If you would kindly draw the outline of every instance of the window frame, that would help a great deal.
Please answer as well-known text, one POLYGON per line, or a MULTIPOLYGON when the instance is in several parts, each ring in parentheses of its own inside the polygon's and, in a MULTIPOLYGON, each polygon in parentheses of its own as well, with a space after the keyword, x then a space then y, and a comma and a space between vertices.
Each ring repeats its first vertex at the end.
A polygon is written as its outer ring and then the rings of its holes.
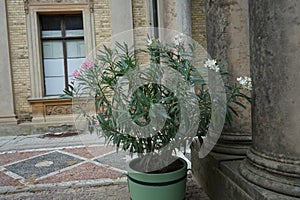
POLYGON ((59 98, 59 95, 50 97, 45 95, 43 72, 43 62, 41 41, 40 34, 40 28, 39 15, 44 14, 75 14, 82 13, 83 23, 84 37, 85 55, 94 56, 89 54, 95 48, 94 19, 94 15, 89 0, 85 3, 62 3, 56 4, 54 3, 50 5, 49 4, 41 3, 29 4, 28 9, 26 15, 26 21, 28 48, 29 63, 31 83, 31 95, 28 100, 40 99, 59 98))
MULTIPOLYGON (((66 32, 67 30, 66 16, 80 16, 83 24, 83 18, 82 13, 73 13, 69 14, 61 13, 59 14, 39 14, 40 30, 40 37, 42 54, 43 66, 43 74, 44 86, 43 90, 44 92, 43 96, 54 96, 63 94, 63 91, 61 91, 61 94, 47 94, 46 85, 46 83, 45 62, 44 64, 45 57, 43 49, 43 43, 49 41, 58 41, 62 42, 63 61, 64 79, 65 88, 66 88, 70 81, 69 80, 68 65, 68 61, 67 42, 77 40, 83 40, 84 42, 85 38, 83 34, 83 36, 67 36, 66 32), (60 28, 59 31, 61 32, 61 36, 51 37, 43 37, 42 34, 43 29, 42 31, 43 22, 41 22, 41 18, 44 16, 50 16, 52 15, 58 17, 59 17, 60 28)), ((84 29, 82 26, 82 30, 84 31, 84 29)), ((85 56, 86 58, 86 53, 85 56)))

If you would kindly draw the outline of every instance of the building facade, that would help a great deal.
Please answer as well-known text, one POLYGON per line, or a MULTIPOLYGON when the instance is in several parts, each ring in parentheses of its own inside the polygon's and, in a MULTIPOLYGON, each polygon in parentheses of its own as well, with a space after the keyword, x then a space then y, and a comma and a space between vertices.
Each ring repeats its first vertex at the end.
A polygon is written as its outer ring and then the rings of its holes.
MULTIPOLYGON (((0 48, 1 53, 0 76, 0 94, 1 98, 0 113, 0 123, 18 123, 26 121, 35 122, 60 122, 72 120, 72 100, 59 97, 70 80, 74 69, 78 68, 93 49, 105 41, 122 32, 142 27, 161 27, 179 31, 192 36, 197 41, 205 46, 205 25, 204 0, 192 0, 186 1, 174 0, 161 1, 157 0, 31 0, 6 0, 0 2, 1 14, 0 24, 2 28, 0 48)), ((132 31, 125 40, 135 44, 145 41, 147 34, 155 36, 155 32, 141 33, 132 31)))

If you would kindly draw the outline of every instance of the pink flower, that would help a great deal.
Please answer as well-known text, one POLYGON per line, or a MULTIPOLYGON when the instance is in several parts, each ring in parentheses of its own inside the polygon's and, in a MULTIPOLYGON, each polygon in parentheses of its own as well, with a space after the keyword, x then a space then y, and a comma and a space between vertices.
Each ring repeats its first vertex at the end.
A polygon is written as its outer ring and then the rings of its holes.
POLYGON ((197 90, 196 93, 198 95, 202 94, 201 93, 201 90, 197 90))
POLYGON ((173 55, 172 59, 175 60, 177 60, 178 59, 176 55, 173 55))
POLYGON ((73 71, 72 76, 75 78, 79 77, 81 75, 80 72, 81 71, 78 71, 77 69, 73 71))
POLYGON ((94 65, 93 61, 89 60, 85 61, 83 64, 82 62, 81 69, 88 69, 93 67, 94 65))

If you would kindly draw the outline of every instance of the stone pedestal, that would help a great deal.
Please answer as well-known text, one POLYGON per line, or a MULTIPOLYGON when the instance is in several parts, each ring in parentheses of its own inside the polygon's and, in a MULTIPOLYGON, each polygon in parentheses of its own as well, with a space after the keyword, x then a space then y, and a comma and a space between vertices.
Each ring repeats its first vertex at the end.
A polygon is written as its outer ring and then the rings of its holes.
POLYGON ((0 107, 0 124, 3 123, 16 124, 17 122, 14 112, 14 102, 12 84, 11 68, 10 61, 9 48, 8 35, 7 20, 6 5, 6 1, 0 1, 0 33, 1 37, 0 44, 0 76, 1 74, 0 83, 0 102, 1 100, 0 107))
MULTIPOLYGON (((226 81, 232 84, 236 82, 236 78, 242 76, 250 76, 249 38, 248 25, 248 0, 206 0, 206 20, 207 46, 208 54, 215 59, 221 59, 222 66, 233 76, 226 81)), ((222 134, 214 149, 214 151, 222 153, 238 155, 245 155, 247 150, 251 143, 251 107, 248 102, 244 101, 244 104, 249 108, 245 109, 232 105, 240 115, 237 117, 233 114, 233 121, 231 126, 225 126, 222 134)))
POLYGON ((251 62, 251 73, 253 81, 253 105, 252 110, 253 132, 253 142, 252 146, 247 154, 247 158, 242 164, 240 168, 241 173, 246 179, 255 184, 273 191, 291 196, 300 197, 300 117, 299 109, 300 105, 300 73, 299 69, 300 57, 300 2, 296 0, 283 1, 265 0, 263 1, 249 1, 251 62))

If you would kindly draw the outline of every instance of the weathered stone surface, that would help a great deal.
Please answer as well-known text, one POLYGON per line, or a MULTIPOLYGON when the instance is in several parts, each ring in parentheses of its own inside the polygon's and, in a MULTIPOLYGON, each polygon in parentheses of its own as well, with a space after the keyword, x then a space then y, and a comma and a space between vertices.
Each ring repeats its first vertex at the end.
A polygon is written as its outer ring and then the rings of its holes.
POLYGON ((300 41, 299 33, 300 29, 300 2, 295 0, 283 1, 264 0, 264 1, 249 1, 250 20, 251 72, 254 86, 253 95, 253 143, 250 150, 247 154, 247 159, 241 166, 242 175, 252 182, 261 186, 277 192, 293 196, 300 197, 300 149, 299 145, 300 141, 300 117, 299 113, 300 97, 299 85, 300 41))
POLYGON ((244 157, 236 156, 231 156, 222 154, 212 153, 204 158, 199 160, 198 151, 192 148, 192 170, 195 177, 198 182, 203 188, 211 199, 216 200, 222 199, 223 200, 241 200, 239 199, 249 200, 253 199, 250 195, 245 192, 235 183, 228 177, 223 173, 219 167, 221 162, 228 160, 237 159, 241 159, 244 157))
POLYGON ((297 198, 281 194, 265 189, 254 184, 245 179, 239 172, 239 167, 244 157, 242 156, 235 156, 216 153, 211 153, 206 157, 202 159, 199 159, 197 148, 192 148, 192 170, 196 180, 197 180, 212 200, 220 200, 218 199, 226 200, 267 200, 293 200, 297 198))
MULTIPOLYGON (((227 81, 230 83, 236 83, 236 78, 242 76, 250 76, 250 66, 249 43, 248 20, 248 0, 219 0, 215 1, 209 0, 206 3, 206 15, 207 47, 208 53, 213 59, 221 59, 222 67, 232 75, 227 81)), ((247 150, 251 143, 251 107, 249 103, 244 100, 243 102, 248 108, 244 109, 235 105, 232 105, 239 114, 238 117, 233 114, 233 120, 231 126, 226 125, 219 141, 214 150, 218 152, 241 155, 245 155, 247 150)))

